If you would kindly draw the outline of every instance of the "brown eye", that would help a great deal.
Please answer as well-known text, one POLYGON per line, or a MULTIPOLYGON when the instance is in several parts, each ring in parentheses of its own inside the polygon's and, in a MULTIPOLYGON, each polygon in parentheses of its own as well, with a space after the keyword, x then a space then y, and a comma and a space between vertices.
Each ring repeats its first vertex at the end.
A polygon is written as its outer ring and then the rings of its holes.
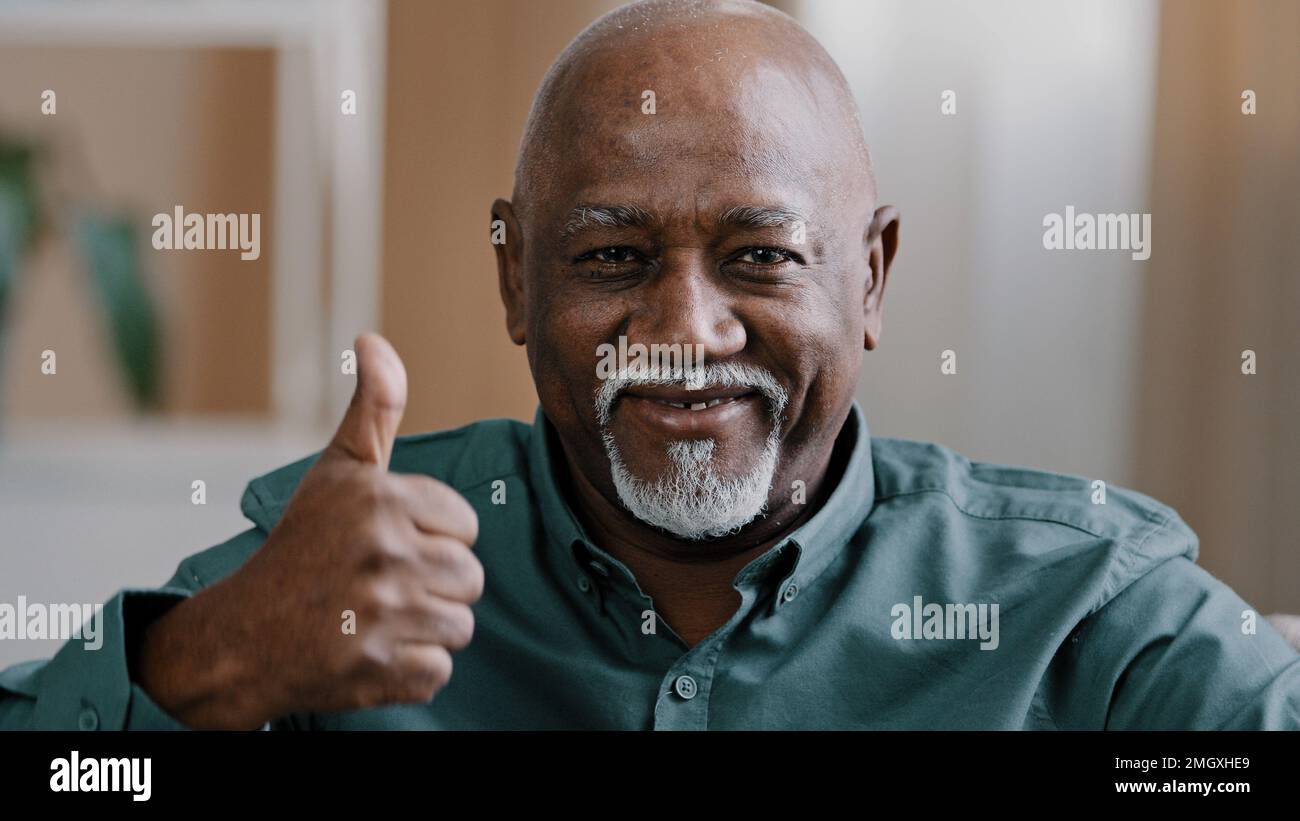
POLYGON ((781 250, 773 248, 751 248, 738 259, 743 262, 760 265, 775 265, 789 260, 790 256, 781 250))
POLYGON ((634 259, 635 251, 629 247, 623 246, 605 248, 592 252, 591 257, 600 262, 614 264, 631 261, 634 259))

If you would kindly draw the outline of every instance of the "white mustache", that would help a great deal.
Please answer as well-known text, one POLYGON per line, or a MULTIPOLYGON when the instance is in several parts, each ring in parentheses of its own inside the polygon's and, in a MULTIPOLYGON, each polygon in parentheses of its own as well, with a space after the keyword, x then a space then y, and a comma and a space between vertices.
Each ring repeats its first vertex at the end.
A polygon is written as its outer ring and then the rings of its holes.
POLYGON ((772 374, 764 368, 736 363, 711 363, 687 369, 679 368, 661 368, 656 365, 622 370, 605 380, 597 390, 595 400, 597 419, 602 428, 610 422, 610 412, 618 396, 631 387, 677 385, 694 390, 716 387, 740 387, 757 391, 765 397, 770 412, 777 426, 783 422, 783 412, 788 400, 788 394, 772 374))

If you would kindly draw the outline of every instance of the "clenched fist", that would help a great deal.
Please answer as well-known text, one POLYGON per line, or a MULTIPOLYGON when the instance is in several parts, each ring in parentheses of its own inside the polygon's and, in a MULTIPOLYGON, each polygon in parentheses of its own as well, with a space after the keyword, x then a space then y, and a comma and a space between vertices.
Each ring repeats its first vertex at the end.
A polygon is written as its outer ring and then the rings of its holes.
POLYGON ((141 646, 139 682, 161 707, 191 727, 255 727, 287 713, 341 711, 394 703, 427 703, 452 675, 451 653, 468 645, 474 626, 470 605, 481 597, 484 569, 471 551, 478 529, 476 512, 456 491, 431 477, 390 473, 387 468, 406 397, 406 375, 399 356, 382 337, 367 334, 356 341, 358 378, 355 394, 335 436, 302 480, 267 542, 236 573, 173 608, 149 629, 141 646), (347 610, 355 620, 355 633, 344 630, 347 610))

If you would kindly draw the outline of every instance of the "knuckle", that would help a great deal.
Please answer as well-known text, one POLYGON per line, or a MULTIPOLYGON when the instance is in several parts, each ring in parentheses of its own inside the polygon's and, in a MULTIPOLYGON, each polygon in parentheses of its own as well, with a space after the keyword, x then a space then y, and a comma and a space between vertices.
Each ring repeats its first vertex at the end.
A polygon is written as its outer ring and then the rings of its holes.
POLYGON ((466 568, 466 582, 467 588, 466 592, 470 603, 479 601, 483 594, 485 586, 485 572, 481 562, 475 557, 471 555, 472 561, 468 562, 466 568))
POLYGON ((381 623, 402 606, 402 595, 387 579, 373 579, 362 583, 361 606, 365 615, 369 616, 373 623, 381 623))
POLYGON ((353 675, 363 683, 384 678, 386 672, 391 668, 391 651, 385 642, 378 640, 372 640, 364 643, 355 658, 351 666, 353 675))
POLYGON ((359 539, 364 546, 363 564, 367 570, 380 571, 407 564, 411 558, 411 548, 405 540, 392 533, 390 528, 375 525, 365 529, 359 539))
POLYGON ((453 669, 453 662, 450 654, 446 649, 439 647, 433 653, 429 671, 436 691, 445 687, 450 680, 453 669))
POLYGON ((373 550, 376 555, 391 564, 403 563, 408 557, 409 552, 406 546, 401 540, 385 534, 374 543, 373 550))
POLYGON ((449 682, 452 669, 452 663, 450 655, 443 647, 431 646, 423 649, 407 668, 389 679, 390 699, 404 703, 427 703, 449 682))
POLYGON ((475 620, 471 608, 466 605, 457 605, 450 608, 445 620, 444 635, 445 646, 452 650, 461 650, 469 645, 473 636, 475 625, 475 620))

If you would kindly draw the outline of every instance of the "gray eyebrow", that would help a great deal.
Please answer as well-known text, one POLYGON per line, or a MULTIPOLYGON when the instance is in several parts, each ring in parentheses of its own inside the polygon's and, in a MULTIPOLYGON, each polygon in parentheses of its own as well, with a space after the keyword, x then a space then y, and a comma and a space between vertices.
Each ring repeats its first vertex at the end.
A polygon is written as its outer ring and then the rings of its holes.
POLYGON ((797 222, 801 222, 807 225, 807 219, 800 213, 792 209, 781 207, 751 206, 735 206, 724 211, 718 218, 719 224, 737 227, 756 228, 778 227, 797 222))
MULTIPOLYGON (((658 223, 657 217, 636 205, 581 205, 572 209, 561 231, 561 239, 566 240, 583 230, 593 226, 614 227, 644 227, 658 223)), ((718 225, 745 228, 759 228, 780 227, 798 222, 807 223, 806 217, 792 208, 744 205, 727 208, 718 218, 718 225)))
POLYGON ((592 205, 579 205, 572 210, 561 231, 561 239, 568 239, 580 231, 595 225, 607 227, 643 227, 657 222, 654 216, 640 207, 632 205, 616 205, 612 206, 592 205))

